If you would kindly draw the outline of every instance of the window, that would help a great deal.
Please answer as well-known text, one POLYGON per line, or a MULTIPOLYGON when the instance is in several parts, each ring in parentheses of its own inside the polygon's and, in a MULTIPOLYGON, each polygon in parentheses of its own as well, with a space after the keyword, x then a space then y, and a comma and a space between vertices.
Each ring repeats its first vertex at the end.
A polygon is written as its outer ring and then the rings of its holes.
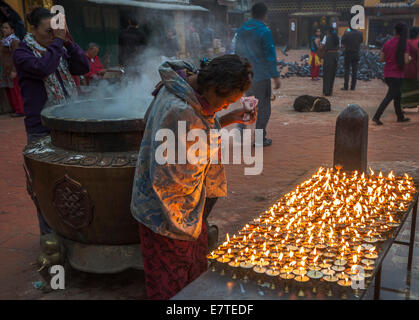
POLYGON ((102 28, 102 19, 100 7, 84 7, 83 10, 84 26, 87 28, 102 28))
POLYGON ((119 16, 118 12, 114 9, 110 8, 103 8, 103 15, 105 28, 110 29, 119 29, 119 16))

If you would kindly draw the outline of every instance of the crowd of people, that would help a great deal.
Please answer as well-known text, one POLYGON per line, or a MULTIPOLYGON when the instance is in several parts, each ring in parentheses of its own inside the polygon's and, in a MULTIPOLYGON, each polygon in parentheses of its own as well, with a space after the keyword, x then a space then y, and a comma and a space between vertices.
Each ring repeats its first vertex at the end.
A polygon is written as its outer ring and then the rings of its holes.
MULTIPOLYGON (((419 73, 418 69, 419 41, 419 28, 413 26, 409 31, 407 26, 403 23, 397 23, 394 28, 394 35, 385 42, 382 49, 380 58, 381 62, 385 62, 384 73, 385 82, 388 87, 387 94, 378 108, 372 120, 378 125, 382 125, 381 116, 389 104, 393 101, 398 123, 411 120, 405 116, 403 108, 415 107, 419 106, 419 73)), ((344 86, 340 90, 349 90, 350 75, 352 75, 350 90, 356 90, 357 78, 361 46, 363 42, 363 36, 361 32, 349 27, 340 40, 334 27, 330 27, 322 41, 321 32, 318 28, 310 41, 310 55, 309 62, 311 66, 312 80, 319 80, 320 68, 323 63, 323 96, 329 96, 333 95, 334 80, 335 80, 340 49, 343 48, 344 58, 344 86)))

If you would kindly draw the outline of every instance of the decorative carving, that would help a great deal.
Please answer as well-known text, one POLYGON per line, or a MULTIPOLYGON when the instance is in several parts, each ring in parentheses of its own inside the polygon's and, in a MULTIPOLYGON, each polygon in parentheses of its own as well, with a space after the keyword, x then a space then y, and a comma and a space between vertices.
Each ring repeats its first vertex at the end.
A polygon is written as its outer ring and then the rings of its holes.
POLYGON ((25 162, 24 163, 23 165, 26 177, 26 183, 27 191, 35 205, 39 212, 39 206, 36 194, 33 189, 33 181, 31 176, 30 171, 27 166, 25 162))
POLYGON ((53 204, 58 214, 64 223, 75 229, 80 229, 86 227, 91 223, 93 216, 93 205, 86 189, 84 189, 80 183, 72 179, 67 175, 56 182, 53 192, 53 204))
POLYGON ((126 166, 130 163, 130 159, 126 156, 117 156, 113 161, 112 166, 115 167, 122 167, 126 166))
POLYGON ((99 153, 87 152, 77 152, 65 150, 55 147, 51 142, 50 137, 46 137, 38 142, 27 146, 26 147, 23 152, 24 156, 37 160, 41 160, 44 162, 74 166, 79 166, 90 167, 94 166, 103 167, 135 167, 138 156, 138 151, 116 152, 99 153))

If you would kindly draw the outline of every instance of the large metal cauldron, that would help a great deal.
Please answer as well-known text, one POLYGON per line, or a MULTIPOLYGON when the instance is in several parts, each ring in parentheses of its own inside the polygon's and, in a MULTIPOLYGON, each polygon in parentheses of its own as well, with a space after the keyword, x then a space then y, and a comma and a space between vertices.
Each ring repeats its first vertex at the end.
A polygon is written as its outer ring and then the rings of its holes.
MULTIPOLYGON (((43 124, 51 129, 51 135, 24 149, 24 164, 27 177, 27 188, 36 206, 40 208, 47 222, 58 236, 65 240, 66 246, 70 248, 70 259, 74 260, 72 265, 86 271, 92 271, 91 262, 85 262, 95 256, 102 257, 106 252, 111 260, 121 255, 120 251, 115 253, 116 248, 128 248, 139 243, 138 225, 131 215, 130 206, 133 178, 144 127, 143 119, 150 101, 140 101, 113 99, 104 99, 79 102, 45 108, 41 115, 43 124), (91 247, 100 248, 99 252, 92 252, 91 247)), ((118 271, 118 262, 115 263, 108 271, 118 271)))

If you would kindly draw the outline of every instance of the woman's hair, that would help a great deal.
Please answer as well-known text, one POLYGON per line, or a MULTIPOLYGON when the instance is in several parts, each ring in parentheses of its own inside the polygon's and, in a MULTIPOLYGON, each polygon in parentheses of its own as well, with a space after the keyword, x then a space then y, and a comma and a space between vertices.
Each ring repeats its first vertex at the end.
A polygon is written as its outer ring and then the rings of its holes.
POLYGON ((10 26, 10 28, 14 30, 15 29, 15 25, 12 21, 8 20, 4 20, 6 21, 1 22, 0 26, 4 26, 2 25, 6 23, 10 26))
POLYGON ((419 28, 417 27, 412 27, 410 30, 409 34, 409 38, 412 39, 416 39, 418 37, 419 33, 419 28))
POLYGON ((396 35, 400 37, 397 48, 396 53, 397 64, 399 68, 399 69, 403 70, 405 65, 404 54, 405 56, 407 41, 407 28, 405 24, 403 23, 397 23, 394 28, 395 30, 396 35))
POLYGON ((40 24, 42 20, 50 18, 54 16, 50 11, 45 8, 41 7, 39 7, 32 10, 32 11, 27 14, 26 18, 29 24, 37 28, 40 24))
POLYGON ((235 91, 245 92, 250 88, 253 75, 252 66, 248 60, 237 55, 233 54, 234 55, 224 55, 215 58, 208 63, 202 63, 198 75, 198 85, 202 91, 202 89, 208 87, 214 87, 217 95, 221 97, 225 97, 235 91))

